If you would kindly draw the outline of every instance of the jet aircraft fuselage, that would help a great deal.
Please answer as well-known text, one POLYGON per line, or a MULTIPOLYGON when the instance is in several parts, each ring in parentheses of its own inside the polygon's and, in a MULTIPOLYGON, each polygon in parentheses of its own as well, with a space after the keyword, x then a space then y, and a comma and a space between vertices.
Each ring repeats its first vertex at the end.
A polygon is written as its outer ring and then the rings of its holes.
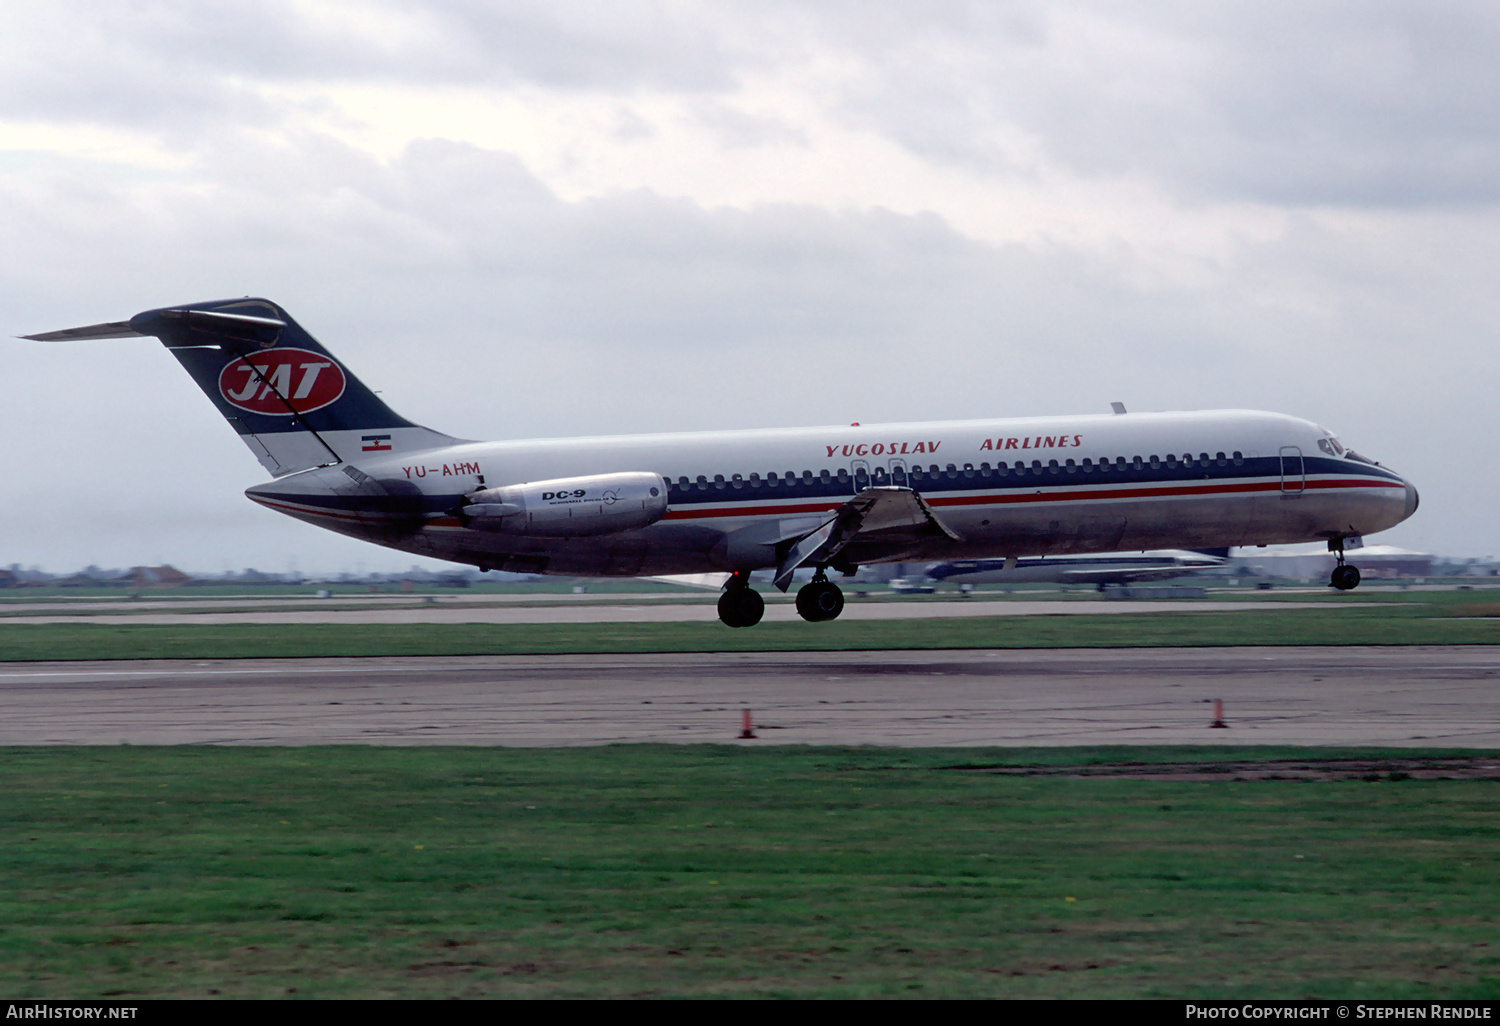
MULTIPOLYGON (((1343 447, 1330 433, 1304 419, 1256 411, 1143 413, 493 442, 465 442, 400 418, 278 307, 265 300, 231 300, 152 310, 120 322, 29 337, 63 339, 156 335, 173 352, 275 478, 245 493, 266 507, 334 531, 408 552, 482 567, 548 574, 624 576, 730 572, 719 614, 732 627, 758 622, 762 602, 748 586, 749 572, 771 567, 783 591, 798 567, 815 568, 814 582, 799 593, 798 610, 811 621, 836 617, 843 601, 824 569, 851 573, 862 563, 946 561, 1172 548, 1202 549, 1324 540, 1342 554, 1343 541, 1393 527, 1416 511, 1417 490, 1400 475, 1343 447)), ((1357 571, 1341 563, 1333 581, 1339 588, 1357 585, 1357 571)))
POLYGON ((348 461, 295 473, 249 489, 247 495, 266 506, 330 529, 429 556, 488 567, 580 575, 658 575, 777 567, 779 546, 812 531, 861 490, 884 487, 912 489, 953 533, 929 532, 891 544, 854 538, 849 562, 917 561, 1268 544, 1360 536, 1389 528, 1410 514, 1416 491, 1390 470, 1353 458, 1326 455, 1317 445, 1331 436, 1312 423, 1277 414, 1219 411, 473 443, 399 453, 353 455, 348 461), (458 516, 467 495, 495 485, 610 475, 624 471, 655 471, 666 485, 666 510, 648 526, 595 536, 533 537, 476 529, 458 516), (351 468, 379 484, 378 490, 352 487, 351 468), (1013 439, 1029 443, 1026 449, 993 447, 1013 439))

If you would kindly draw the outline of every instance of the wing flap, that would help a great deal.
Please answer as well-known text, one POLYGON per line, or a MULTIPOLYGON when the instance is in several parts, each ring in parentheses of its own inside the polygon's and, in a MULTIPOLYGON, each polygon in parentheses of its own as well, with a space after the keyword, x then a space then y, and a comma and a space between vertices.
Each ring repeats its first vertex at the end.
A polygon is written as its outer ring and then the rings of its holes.
POLYGON ((891 486, 865 488, 835 511, 833 518, 794 542, 779 566, 773 583, 780 591, 787 591, 795 570, 804 565, 826 564, 840 551, 858 538, 862 540, 880 532, 899 534, 907 538, 941 536, 957 541, 961 538, 939 519, 922 497, 910 488, 891 486))

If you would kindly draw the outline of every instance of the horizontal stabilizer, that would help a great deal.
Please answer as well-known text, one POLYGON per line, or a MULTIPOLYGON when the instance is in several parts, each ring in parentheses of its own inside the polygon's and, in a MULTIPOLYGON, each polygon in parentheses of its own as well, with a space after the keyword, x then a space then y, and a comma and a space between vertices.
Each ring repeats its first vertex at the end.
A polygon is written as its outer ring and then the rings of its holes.
MULTIPOLYGON (((244 339, 273 343, 289 322, 280 319, 239 314, 231 314, 215 310, 185 309, 181 310, 162 310, 161 317, 167 320, 186 320, 189 325, 200 331, 235 339, 244 339)), ((171 348, 175 340, 164 336, 163 341, 171 348)))
POLYGON ((157 338, 186 370, 259 461, 272 474, 279 477, 309 468, 365 458, 367 454, 391 454, 450 446, 460 441, 403 419, 278 306, 266 299, 246 298, 193 303, 144 311, 130 319, 26 336, 38 341, 70 341, 148 336, 157 338))
POLYGON ((73 341, 133 337, 141 337, 141 333, 134 330, 128 321, 120 321, 60 330, 20 337, 27 340, 44 341, 73 341))

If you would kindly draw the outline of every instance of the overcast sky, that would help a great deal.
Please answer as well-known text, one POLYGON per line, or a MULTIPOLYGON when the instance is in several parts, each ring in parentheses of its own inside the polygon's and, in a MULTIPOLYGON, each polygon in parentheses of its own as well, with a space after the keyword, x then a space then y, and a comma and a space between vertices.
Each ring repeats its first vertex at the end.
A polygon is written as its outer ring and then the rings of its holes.
POLYGON ((0 352, 7 389, 0 411, 0 561, 53 570, 168 562, 193 571, 399 569, 414 558, 338 537, 254 506, 241 493, 265 474, 156 339, 40 344, 10 336, 123 318, 153 306, 249 294, 275 299, 406 417, 452 434, 478 439, 1103 412, 1117 399, 1133 410, 1254 408, 1305 416, 1415 481, 1423 503, 1414 519, 1373 540, 1454 556, 1500 555, 1500 373, 1500 6, 1478 2, 940 2, 674 2, 54 0, 0 5, 0 352))

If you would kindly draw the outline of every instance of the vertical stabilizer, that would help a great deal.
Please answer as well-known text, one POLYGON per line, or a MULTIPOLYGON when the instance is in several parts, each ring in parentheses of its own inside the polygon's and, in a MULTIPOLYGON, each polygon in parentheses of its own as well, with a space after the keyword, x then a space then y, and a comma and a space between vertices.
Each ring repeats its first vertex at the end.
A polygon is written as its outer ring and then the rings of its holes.
POLYGON ((278 306, 265 299, 247 298, 187 304, 141 312, 127 322, 116 322, 26 337, 45 341, 155 335, 172 352, 270 473, 277 475, 358 458, 359 454, 425 449, 455 444, 459 440, 412 423, 394 412, 278 306))

